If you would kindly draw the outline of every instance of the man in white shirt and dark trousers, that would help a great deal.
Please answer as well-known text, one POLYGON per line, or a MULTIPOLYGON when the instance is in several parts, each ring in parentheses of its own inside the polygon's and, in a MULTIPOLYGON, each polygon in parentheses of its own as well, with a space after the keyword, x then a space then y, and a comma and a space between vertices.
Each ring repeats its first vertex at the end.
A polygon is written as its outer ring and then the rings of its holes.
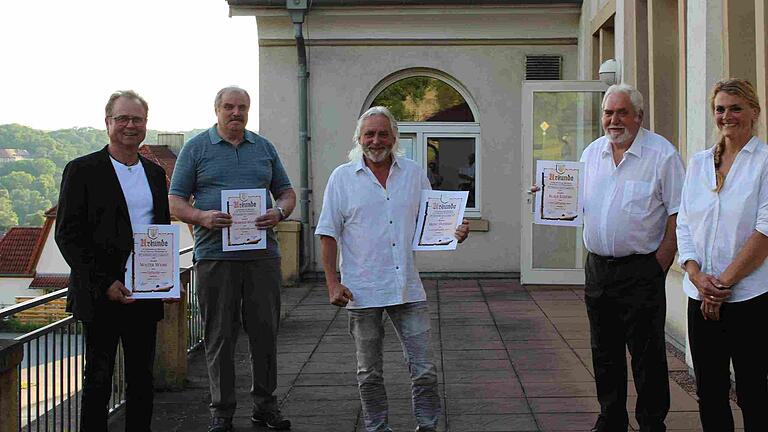
POLYGON ((602 125, 606 135, 591 143, 583 152, 581 160, 585 165, 584 240, 589 253, 585 267, 585 299, 590 325, 594 373, 601 412, 592 431, 599 432, 627 431, 628 415, 626 408, 627 376, 625 346, 629 349, 634 380, 637 391, 636 417, 642 431, 666 431, 664 422, 670 402, 664 331, 666 310, 665 278, 676 252, 675 228, 684 174, 683 162, 675 149, 666 139, 641 127, 643 115, 643 97, 637 90, 626 84, 610 86, 604 97, 602 107, 602 125))
MULTIPOLYGON (((321 237, 321 254, 331 304, 347 308, 349 313, 349 331, 355 342, 357 358, 357 375, 366 431, 371 432, 389 432, 387 399, 383 381, 383 348, 384 328, 382 319, 385 311, 389 317, 401 342, 411 378, 413 408, 420 432, 436 431, 441 409, 436 369, 430 354, 430 321, 426 295, 416 268, 411 243, 415 231, 421 191, 431 188, 424 170, 414 162, 401 156, 397 143, 398 131, 396 121, 385 107, 373 107, 364 113, 358 121, 354 137, 355 145, 349 155, 350 162, 335 168, 328 182, 316 234, 321 237), (336 276, 336 261, 339 244, 341 248, 341 283, 336 276)), ((460 242, 468 236, 468 225, 464 220, 455 233, 460 242)))

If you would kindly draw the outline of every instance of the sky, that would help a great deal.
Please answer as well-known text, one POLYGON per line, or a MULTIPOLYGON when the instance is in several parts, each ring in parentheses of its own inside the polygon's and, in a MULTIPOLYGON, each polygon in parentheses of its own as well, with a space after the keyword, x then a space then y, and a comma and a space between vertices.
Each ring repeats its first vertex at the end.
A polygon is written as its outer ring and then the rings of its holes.
MULTIPOLYGON (((218 89, 230 85, 237 85, 248 90, 253 101, 258 101, 258 48, 256 24, 253 17, 229 17, 227 0, 1 0, 0 8, 0 124, 17 123, 44 130, 87 126, 104 129, 104 104, 114 90, 133 89, 145 98, 149 105, 148 128, 166 131, 179 131, 208 127, 215 123, 213 100, 218 89)), ((253 103, 249 119, 249 129, 258 130, 257 104, 253 103)))

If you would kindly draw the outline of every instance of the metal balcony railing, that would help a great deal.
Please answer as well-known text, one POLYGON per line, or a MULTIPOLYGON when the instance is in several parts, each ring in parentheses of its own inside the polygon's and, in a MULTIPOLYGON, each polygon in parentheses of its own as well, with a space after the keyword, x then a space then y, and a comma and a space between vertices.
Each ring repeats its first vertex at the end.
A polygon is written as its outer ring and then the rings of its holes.
MULTIPOLYGON (((0 356, 6 351, 22 346, 23 359, 18 366, 18 431, 73 431, 79 429, 79 398, 82 386, 85 346, 82 325, 69 316, 5 342, 0 349, 0 356)), ((187 322, 188 328, 187 353, 202 345, 202 321, 197 301, 195 277, 193 267, 181 269, 182 274, 189 272, 189 287, 184 294, 187 300, 187 322)), ((109 405, 111 414, 122 407, 125 401, 124 365, 122 347, 119 345, 113 378, 112 394, 109 405)), ((0 320, 8 319, 20 313, 49 303, 66 296, 66 288, 0 310, 0 320)), ((192 247, 180 251, 181 255, 191 253, 192 247)))

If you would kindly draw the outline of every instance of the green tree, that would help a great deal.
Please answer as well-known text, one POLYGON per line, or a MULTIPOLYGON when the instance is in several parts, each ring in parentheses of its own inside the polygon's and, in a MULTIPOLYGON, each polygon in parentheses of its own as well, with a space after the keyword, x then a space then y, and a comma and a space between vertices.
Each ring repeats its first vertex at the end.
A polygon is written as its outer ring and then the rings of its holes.
POLYGON ((13 206, 11 200, 6 196, 0 196, 0 230, 7 231, 11 227, 18 225, 18 218, 17 214, 13 210, 13 206))
POLYGON ((10 162, 0 165, 0 176, 3 176, 15 171, 21 172, 25 172, 35 177, 46 174, 53 175, 58 171, 57 165, 53 161, 46 159, 33 159, 29 160, 22 160, 10 162))
POLYGON ((17 189, 31 189, 35 179, 31 174, 24 172, 19 172, 15 171, 1 177, 0 178, 0 186, 6 189, 11 192, 17 189))
POLYGON ((43 196, 52 202, 56 202, 58 198, 58 183, 52 174, 44 174, 37 177, 32 185, 34 190, 38 191, 43 196))
POLYGON ((24 225, 37 226, 42 225, 44 218, 44 212, 52 206, 51 201, 46 198, 39 192, 35 190, 23 189, 11 190, 11 200, 13 204, 13 210, 18 215, 20 223, 24 225))

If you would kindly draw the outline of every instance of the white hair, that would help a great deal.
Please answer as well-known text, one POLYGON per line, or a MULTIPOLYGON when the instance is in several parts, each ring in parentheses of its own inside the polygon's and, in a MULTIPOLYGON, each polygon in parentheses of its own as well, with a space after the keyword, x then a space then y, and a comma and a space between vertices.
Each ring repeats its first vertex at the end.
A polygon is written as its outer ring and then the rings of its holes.
POLYGON ((399 146, 398 127, 397 122, 392 114, 386 107, 380 106, 376 106, 370 108, 362 114, 358 120, 354 134, 353 139, 354 144, 353 148, 349 151, 348 156, 349 160, 356 160, 362 158, 363 152, 360 142, 360 137, 362 133, 362 126, 364 121, 368 118, 377 115, 383 115, 388 119, 390 126, 390 133, 394 140, 393 146, 391 150, 392 154, 396 156, 401 156, 405 153, 399 146))
POLYGON ((246 96, 246 97, 250 106, 250 96, 246 90, 237 86, 234 85, 225 87, 218 91, 215 97, 214 106, 217 109, 221 103, 222 97, 223 99, 224 94, 232 92, 236 93, 240 93, 246 96))
POLYGON ((607 98, 612 94, 617 93, 623 93, 629 96, 629 98, 635 112, 642 118, 644 114, 644 102, 642 94, 634 87, 625 83, 611 85, 606 91, 602 101, 601 108, 604 109, 607 98))

